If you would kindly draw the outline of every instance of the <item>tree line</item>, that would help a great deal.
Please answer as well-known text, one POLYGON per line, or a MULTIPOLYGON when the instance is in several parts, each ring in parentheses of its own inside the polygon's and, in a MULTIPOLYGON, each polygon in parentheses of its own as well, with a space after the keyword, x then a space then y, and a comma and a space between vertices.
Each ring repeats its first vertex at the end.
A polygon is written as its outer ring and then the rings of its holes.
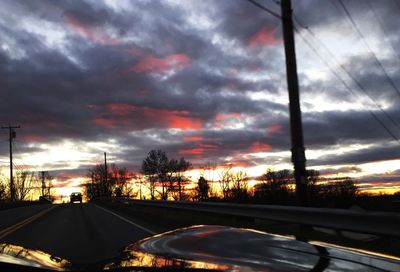
MULTIPOLYGON (((188 201, 221 201, 243 203, 288 204, 296 204, 295 184, 293 171, 287 169, 276 171, 269 169, 260 177, 254 186, 249 186, 249 177, 245 171, 235 171, 230 167, 219 168, 208 166, 201 170, 200 177, 195 183, 187 175, 187 171, 192 168, 192 164, 183 157, 179 158, 168 158, 166 152, 159 150, 151 150, 142 162, 140 174, 133 174, 125 168, 119 168, 114 164, 108 169, 102 164, 96 165, 88 171, 89 182, 85 185, 87 194, 90 198, 102 196, 118 196, 147 198, 141 191, 143 186, 147 189, 149 199, 188 201), (133 179, 141 185, 135 191, 129 181, 133 179), (217 177, 209 178, 213 170, 217 177)), ((332 179, 322 178, 317 170, 307 170, 307 193, 310 204, 320 206, 329 203, 349 203, 359 194, 359 190, 354 181, 347 177, 332 179)))
MULTIPOLYGON (((52 183, 53 177, 46 171, 42 171, 38 172, 26 170, 22 170, 18 169, 15 173, 13 177, 15 196, 15 200, 20 201, 30 200, 34 200, 33 198, 38 196, 43 197, 50 199, 53 197, 53 189, 54 187, 52 183)), ((11 195, 10 190, 10 185, 9 178, 7 178, 2 174, 0 174, 0 200, 9 200, 11 195)))

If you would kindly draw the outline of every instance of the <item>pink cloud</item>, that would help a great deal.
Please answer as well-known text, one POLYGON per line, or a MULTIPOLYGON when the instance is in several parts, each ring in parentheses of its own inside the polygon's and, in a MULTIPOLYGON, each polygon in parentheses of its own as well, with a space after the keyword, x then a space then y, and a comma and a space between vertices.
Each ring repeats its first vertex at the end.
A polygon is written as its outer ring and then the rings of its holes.
POLYGON ((204 140, 204 138, 200 136, 193 136, 189 137, 183 137, 183 141, 186 142, 200 142, 204 140))
POLYGON ((116 39, 109 36, 101 32, 99 28, 91 26, 85 22, 81 20, 80 20, 75 16, 70 13, 66 13, 65 16, 65 20, 66 24, 71 30, 92 41, 105 45, 113 45, 118 44, 121 42, 116 39))
POLYGON ((249 40, 249 45, 251 48, 255 48, 259 46, 266 48, 267 47, 275 45, 278 43, 278 40, 274 38, 275 31, 265 26, 263 27, 262 27, 260 31, 254 34, 249 40))
POLYGON ((266 152, 270 150, 271 150, 271 146, 269 144, 265 144, 260 142, 256 142, 252 143, 249 149, 250 154, 251 153, 266 152))
POLYGON ((112 128, 116 126, 116 122, 110 119, 102 118, 97 118, 93 120, 96 125, 104 126, 110 128, 112 128))
POLYGON ((147 107, 142 107, 121 103, 112 103, 105 106, 105 109, 112 115, 108 118, 100 117, 95 119, 95 123, 102 126, 111 127, 115 126, 119 123, 124 125, 134 118, 144 120, 150 124, 159 125, 163 127, 174 128, 185 130, 200 130, 203 126, 201 119, 191 117, 189 111, 180 111, 159 109, 147 107))
POLYGON ((269 132, 281 134, 283 133, 283 126, 280 124, 274 124, 272 125, 267 127, 267 129, 269 132))
POLYGON ((38 142, 42 140, 43 138, 43 137, 35 135, 23 135, 22 137, 25 141, 30 142, 38 142))
POLYGON ((128 72, 145 73, 145 72, 154 73, 163 73, 171 71, 175 71, 183 69, 190 66, 192 61, 186 54, 179 53, 181 54, 175 54, 162 58, 158 58, 150 55, 143 58, 134 66, 129 69, 128 72))
POLYGON ((201 159, 203 154, 212 152, 213 151, 217 149, 218 148, 214 145, 210 144, 199 144, 192 148, 180 150, 179 149, 178 154, 182 155, 191 156, 197 159, 201 159))
POLYGON ((216 114, 215 119, 215 126, 219 128, 221 128, 224 124, 226 122, 233 120, 238 120, 243 116, 241 115, 243 114, 234 112, 232 113, 220 113, 216 114))
POLYGON ((179 149, 178 154, 185 155, 200 155, 204 153, 205 149, 203 148, 198 147, 196 148, 180 150, 179 149))

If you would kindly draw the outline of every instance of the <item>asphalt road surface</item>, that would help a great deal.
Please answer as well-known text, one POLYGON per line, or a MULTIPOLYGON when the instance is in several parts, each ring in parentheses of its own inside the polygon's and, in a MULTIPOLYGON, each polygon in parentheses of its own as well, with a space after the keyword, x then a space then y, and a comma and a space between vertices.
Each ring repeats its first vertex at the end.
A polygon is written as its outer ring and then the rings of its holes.
POLYGON ((167 230, 158 225, 153 225, 96 205, 83 203, 85 204, 40 205, 0 211, 0 243, 7 243, 22 246, 28 249, 37 249, 68 260, 74 263, 85 263, 94 262, 118 256, 120 251, 126 246, 139 240, 167 230))

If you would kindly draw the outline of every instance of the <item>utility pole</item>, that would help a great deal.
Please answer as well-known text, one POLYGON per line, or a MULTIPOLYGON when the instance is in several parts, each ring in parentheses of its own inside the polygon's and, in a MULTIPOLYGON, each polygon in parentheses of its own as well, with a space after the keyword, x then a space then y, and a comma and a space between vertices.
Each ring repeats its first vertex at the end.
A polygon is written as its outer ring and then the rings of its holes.
POLYGON ((41 187, 42 192, 42 196, 45 196, 45 187, 46 189, 45 180, 45 175, 46 171, 41 171, 42 185, 42 189, 41 187))
POLYGON ((292 161, 294 165, 294 169, 296 185, 296 194, 299 205, 307 206, 308 204, 307 200, 306 181, 306 165, 305 150, 303 141, 303 137, 299 92, 299 88, 298 81, 294 39, 292 15, 291 0, 281 0, 281 9, 283 29, 284 46, 285 50, 286 61, 287 81, 289 93, 289 107, 290 115, 291 137, 292 146, 291 150, 292 154, 292 161))
POLYGON ((0 128, 4 129, 8 129, 9 131, 9 139, 10 165, 10 201, 14 201, 15 199, 15 192, 13 176, 13 166, 12 145, 12 141, 16 136, 15 130, 13 130, 21 127, 19 126, 13 126, 9 125, 7 126, 3 126, 0 128))
MULTIPOLYGON (((104 184, 103 188, 105 188, 105 186, 107 186, 108 171, 107 166, 107 159, 106 152, 104 152, 104 171, 105 175, 104 180, 104 184)), ((103 193, 104 195, 104 190, 103 193)))

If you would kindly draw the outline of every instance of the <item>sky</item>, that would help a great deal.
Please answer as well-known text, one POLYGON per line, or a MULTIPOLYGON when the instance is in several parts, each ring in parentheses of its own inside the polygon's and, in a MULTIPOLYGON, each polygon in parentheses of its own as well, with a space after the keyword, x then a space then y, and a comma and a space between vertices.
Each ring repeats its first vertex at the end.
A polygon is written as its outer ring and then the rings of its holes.
MULTIPOLYGON (((14 144, 16 169, 27 168, 35 171, 48 170, 55 177, 57 187, 79 186, 89 167, 102 162, 103 152, 107 152, 109 161, 138 172, 142 161, 151 149, 162 149, 172 158, 186 157, 196 168, 208 164, 241 166, 252 176, 261 175, 269 166, 275 169, 292 168, 290 160, 290 134, 284 50, 280 20, 245 0, 217 1, 206 0, 120 1, 107 0, 59 1, 46 0, 28 1, 2 0, 0 6, 0 124, 20 125, 14 144)), ((400 1, 343 0, 347 13, 338 1, 301 0, 293 3, 296 26, 296 49, 307 166, 326 175, 344 175, 354 177, 363 189, 392 191, 400 190, 400 88, 400 1)), ((8 174, 8 130, 2 130, 0 136, 0 161, 3 174, 8 174)), ((280 14, 279 1, 257 0, 260 4, 280 14)))

